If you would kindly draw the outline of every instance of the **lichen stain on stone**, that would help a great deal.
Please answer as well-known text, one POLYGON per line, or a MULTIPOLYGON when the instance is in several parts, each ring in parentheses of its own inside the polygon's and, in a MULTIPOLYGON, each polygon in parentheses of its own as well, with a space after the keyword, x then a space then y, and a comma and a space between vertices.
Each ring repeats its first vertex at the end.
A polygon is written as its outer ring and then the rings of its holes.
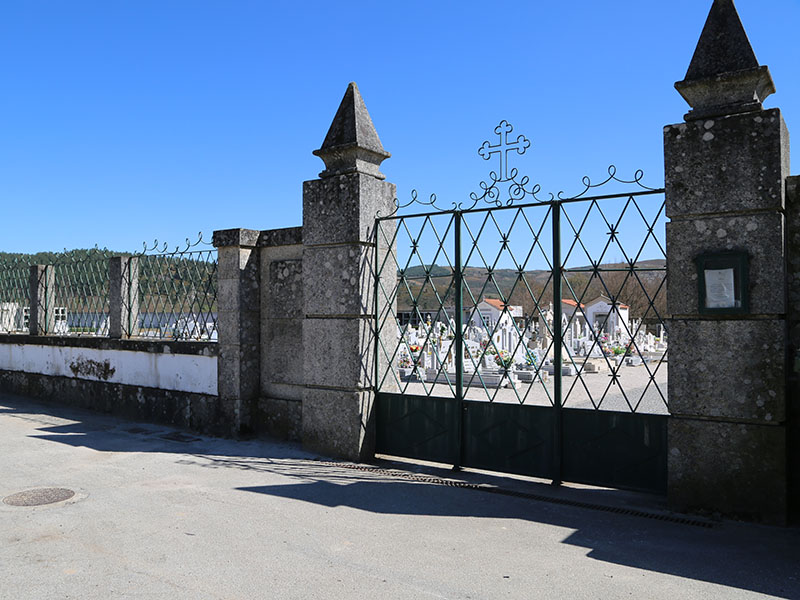
POLYGON ((102 362, 81 357, 70 363, 69 367, 75 377, 93 377, 107 382, 115 373, 116 369, 112 367, 108 359, 102 362))

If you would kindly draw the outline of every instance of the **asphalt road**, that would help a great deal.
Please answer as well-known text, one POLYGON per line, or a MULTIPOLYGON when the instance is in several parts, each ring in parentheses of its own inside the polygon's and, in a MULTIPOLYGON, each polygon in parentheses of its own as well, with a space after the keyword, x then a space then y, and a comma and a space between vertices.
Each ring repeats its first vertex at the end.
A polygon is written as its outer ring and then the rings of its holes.
MULTIPOLYGON (((168 439, 175 430, 36 403, 19 397, 0 396, 0 499, 21 491, 49 487, 68 488, 77 494, 68 500, 42 506, 12 506, 0 501, 0 599, 189 598, 193 599, 312 598, 603 599, 607 598, 724 599, 776 597, 800 599, 800 531, 720 521, 711 528, 442 485, 433 477, 412 474, 432 470, 409 464, 404 471, 363 470, 322 460, 294 445, 264 441, 239 442, 204 437, 168 439)), ((587 488, 554 489, 539 482, 460 472, 459 480, 484 483, 537 495, 628 508, 665 516, 660 499, 587 488)))

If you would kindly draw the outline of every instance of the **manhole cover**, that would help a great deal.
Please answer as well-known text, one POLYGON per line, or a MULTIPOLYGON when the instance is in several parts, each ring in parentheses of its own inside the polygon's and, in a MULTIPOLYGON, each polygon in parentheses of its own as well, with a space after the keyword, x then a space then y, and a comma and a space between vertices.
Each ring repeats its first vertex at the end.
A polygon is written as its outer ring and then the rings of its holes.
POLYGON ((8 496, 3 499, 3 503, 13 506, 40 506, 59 502, 67 500, 71 498, 75 495, 74 491, 64 488, 40 488, 20 492, 8 496))

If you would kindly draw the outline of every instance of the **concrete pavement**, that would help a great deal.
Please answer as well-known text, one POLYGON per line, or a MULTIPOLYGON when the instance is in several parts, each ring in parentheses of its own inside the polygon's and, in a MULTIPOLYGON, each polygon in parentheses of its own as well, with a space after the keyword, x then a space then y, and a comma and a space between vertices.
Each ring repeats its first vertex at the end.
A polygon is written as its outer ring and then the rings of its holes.
MULTIPOLYGON (((570 598, 800 598, 800 531, 726 522, 708 528, 429 483, 426 477, 332 464, 293 445, 266 441, 234 441, 176 433, 171 429, 0 395, 0 498, 32 488, 57 487, 75 490, 74 498, 51 505, 24 508, 0 503, 0 599, 189 598, 193 599, 314 598, 570 598)), ((538 482, 462 472, 458 480, 489 483, 532 494, 616 505, 664 514, 657 499, 608 491, 573 488, 555 490, 538 482)))

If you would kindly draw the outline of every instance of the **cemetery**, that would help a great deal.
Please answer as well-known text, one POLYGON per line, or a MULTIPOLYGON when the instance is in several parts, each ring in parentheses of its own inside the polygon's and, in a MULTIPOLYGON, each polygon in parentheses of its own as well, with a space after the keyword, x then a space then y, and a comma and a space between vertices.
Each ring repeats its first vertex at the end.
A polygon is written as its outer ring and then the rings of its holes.
POLYGON ((353 461, 371 461, 376 454, 525 476, 551 482, 625 489, 665 496, 675 511, 709 511, 767 523, 785 523, 800 499, 800 414, 796 397, 800 317, 800 183, 789 174, 789 137, 779 109, 764 109, 763 102, 775 89, 769 70, 757 61, 732 2, 715 0, 685 79, 674 86, 691 108, 679 123, 664 127, 665 186, 648 188, 641 172, 626 177, 611 166, 601 178, 584 177, 576 192, 546 194, 517 167, 531 142, 503 119, 476 150, 492 166, 469 197, 444 205, 435 199, 402 201, 379 167, 388 158, 356 83, 349 83, 317 155, 325 165, 318 177, 302 183, 302 226, 263 230, 239 228, 214 230, 212 247, 188 245, 181 251, 90 255, 4 268, 0 282, 0 390, 236 438, 264 434, 300 442, 310 451, 353 461))

